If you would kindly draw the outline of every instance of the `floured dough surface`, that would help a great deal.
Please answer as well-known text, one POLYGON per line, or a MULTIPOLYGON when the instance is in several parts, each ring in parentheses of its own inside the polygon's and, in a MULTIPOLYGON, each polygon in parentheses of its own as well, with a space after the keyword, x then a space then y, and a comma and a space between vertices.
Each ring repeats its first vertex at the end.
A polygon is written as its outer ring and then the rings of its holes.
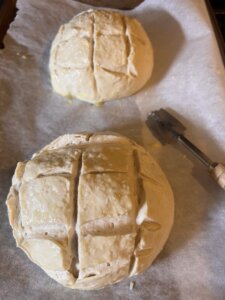
POLYGON ((159 167, 150 155, 144 149, 125 137, 112 133, 100 133, 96 134, 72 134, 59 137, 33 156, 31 160, 18 163, 7 200, 9 219, 17 245, 27 254, 30 259, 38 265, 51 277, 66 287, 81 289, 97 289, 119 281, 125 278, 139 273, 148 268, 157 255, 161 250, 167 239, 173 223, 174 208, 173 195, 167 180, 159 167))
POLYGON ((125 16, 113 11, 95 10, 89 10, 76 16, 68 23, 61 26, 52 44, 49 63, 52 86, 57 93, 69 98, 76 98, 96 104, 100 102, 126 97, 133 94, 143 87, 151 75, 153 66, 153 50, 149 39, 141 24, 136 19, 125 16))

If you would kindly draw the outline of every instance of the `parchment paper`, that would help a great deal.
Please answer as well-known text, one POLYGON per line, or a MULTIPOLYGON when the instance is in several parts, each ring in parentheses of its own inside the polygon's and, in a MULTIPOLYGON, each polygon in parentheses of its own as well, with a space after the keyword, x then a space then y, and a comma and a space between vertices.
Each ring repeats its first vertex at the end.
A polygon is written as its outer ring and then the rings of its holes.
POLYGON ((151 38, 155 53, 155 66, 152 78, 145 88, 135 95, 123 100, 116 101, 97 107, 77 100, 70 102, 52 92, 48 70, 49 49, 52 41, 60 25, 78 13, 89 8, 89 6, 67 0, 38 1, 34 0, 18 0, 18 11, 16 19, 11 25, 4 43, 6 48, 0 51, 0 195, 1 212, 0 235, 0 299, 99 299, 213 299, 220 300, 225 299, 225 194, 211 179, 202 165, 179 147, 174 145, 160 146, 146 127, 144 123, 147 113, 161 107, 170 109, 187 127, 187 136, 212 158, 225 162, 225 83, 224 70, 214 35, 203 0, 148 0, 127 14, 137 17, 142 23, 151 38), (14 169, 17 162, 27 159, 36 151, 61 134, 97 130, 113 130, 127 135, 146 147, 159 163, 168 177, 174 191, 176 206, 174 227, 165 248, 151 267, 143 274, 102 290, 87 292, 65 289, 52 280, 38 267, 31 263, 24 253, 16 247, 8 221, 5 202, 14 169), (134 290, 129 290, 130 281, 135 281, 134 290))

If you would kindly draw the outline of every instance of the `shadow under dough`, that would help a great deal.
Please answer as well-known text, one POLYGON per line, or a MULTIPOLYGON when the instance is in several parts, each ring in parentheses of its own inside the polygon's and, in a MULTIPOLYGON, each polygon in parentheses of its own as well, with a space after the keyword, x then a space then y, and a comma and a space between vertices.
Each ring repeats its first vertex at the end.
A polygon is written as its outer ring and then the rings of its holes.
POLYGON ((147 9, 141 12, 136 12, 138 13, 133 16, 140 20, 151 41, 154 53, 154 63, 153 72, 150 80, 146 84, 145 88, 148 88, 153 85, 161 81, 167 73, 182 48, 185 39, 184 34, 180 25, 178 21, 174 17, 164 10, 147 9))

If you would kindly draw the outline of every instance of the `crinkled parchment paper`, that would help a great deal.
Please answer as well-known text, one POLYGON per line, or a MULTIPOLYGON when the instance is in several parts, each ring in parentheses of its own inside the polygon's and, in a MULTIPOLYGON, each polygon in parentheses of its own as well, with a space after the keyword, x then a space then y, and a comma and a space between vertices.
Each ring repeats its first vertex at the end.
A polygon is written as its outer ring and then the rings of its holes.
POLYGON ((201 164, 176 145, 160 146, 147 129, 144 122, 148 112, 161 107, 167 108, 182 120, 187 127, 187 136, 209 155, 216 160, 225 161, 225 81, 224 70, 214 35, 203 0, 153 0, 145 1, 135 9, 126 13, 139 19, 151 38, 155 53, 155 66, 152 79, 140 92, 126 99, 112 102, 99 107, 75 100, 70 102, 52 91, 49 79, 48 64, 50 45, 60 25, 78 13, 90 7, 70 0, 18 0, 18 11, 16 20, 12 23, 4 42, 6 48, 0 51, 0 200, 1 207, 0 240, 0 299, 42 299, 90 299, 94 300, 117 299, 213 299, 220 300, 225 299, 225 193, 215 184, 201 164), (176 210, 174 227, 166 246, 151 268, 141 275, 98 291, 87 292, 65 289, 52 280, 38 267, 31 263, 24 253, 16 247, 8 221, 5 200, 10 185, 11 177, 17 161, 28 159, 31 154, 61 134, 97 130, 113 130, 127 135, 146 147, 160 164, 169 179, 175 195, 176 210), (135 281, 134 290, 129 290, 130 281, 135 281))

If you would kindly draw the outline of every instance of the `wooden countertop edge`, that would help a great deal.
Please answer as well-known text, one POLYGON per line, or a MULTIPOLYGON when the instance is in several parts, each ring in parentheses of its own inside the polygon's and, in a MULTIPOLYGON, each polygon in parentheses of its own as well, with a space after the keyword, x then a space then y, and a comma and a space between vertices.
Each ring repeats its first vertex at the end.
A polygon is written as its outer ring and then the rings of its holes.
POLYGON ((16 0, 2 0, 0 3, 1 3, 0 10, 0 48, 3 48, 3 40, 6 33, 8 29, 9 25, 14 18, 16 14, 16 0))

